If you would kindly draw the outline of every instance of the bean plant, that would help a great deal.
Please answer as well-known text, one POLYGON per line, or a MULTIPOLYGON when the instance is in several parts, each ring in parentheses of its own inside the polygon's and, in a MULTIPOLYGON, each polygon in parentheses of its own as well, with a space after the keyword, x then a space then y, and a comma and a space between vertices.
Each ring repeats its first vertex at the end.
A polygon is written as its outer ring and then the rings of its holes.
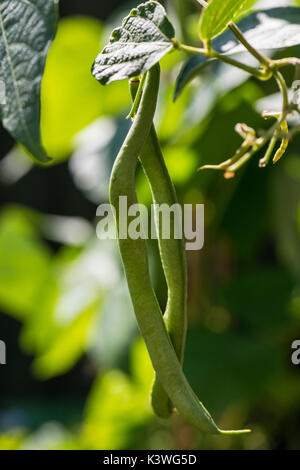
MULTIPOLYGON (((260 150, 267 146, 266 154, 259 162, 259 167, 265 167, 272 157, 277 141, 281 138, 281 145, 272 158, 275 164, 284 154, 288 144, 289 135, 287 118, 293 111, 298 112, 296 103, 289 101, 286 82, 280 71, 283 67, 300 65, 300 60, 293 57, 277 60, 270 59, 247 39, 259 25, 257 14, 251 15, 240 26, 233 22, 247 7, 249 2, 213 0, 208 4, 202 1, 203 11, 200 20, 200 37, 204 46, 200 48, 183 44, 176 38, 175 31, 163 7, 157 2, 149 1, 132 10, 121 26, 113 31, 109 43, 96 58, 93 68, 94 77, 104 85, 116 80, 131 79, 131 86, 137 88, 129 117, 133 118, 133 124, 115 162, 111 177, 110 198, 112 205, 117 209, 120 196, 127 196, 129 205, 137 203, 135 188, 135 175, 139 156, 150 184, 154 202, 170 203, 176 201, 175 191, 167 171, 153 125, 153 120, 159 85, 159 62, 165 54, 177 51, 183 51, 195 55, 184 66, 177 80, 175 99, 193 76, 213 61, 221 61, 243 70, 262 81, 275 79, 282 95, 282 108, 273 112, 265 111, 262 116, 266 119, 272 118, 276 121, 262 136, 244 123, 237 124, 235 129, 243 139, 241 146, 232 157, 217 165, 205 165, 201 169, 223 170, 226 178, 232 178, 238 170, 260 150), (241 62, 232 57, 234 51, 242 47, 259 63, 256 67, 241 62), (230 33, 237 40, 233 50, 225 54, 221 51, 231 40, 230 33), (249 21, 253 22, 255 17, 258 23, 249 30, 249 21)), ((186 267, 183 243, 175 245, 175 240, 164 242, 160 234, 160 252, 168 286, 169 295, 166 312, 162 314, 150 279, 145 240, 119 239, 119 245, 133 305, 139 326, 145 340, 157 377, 153 387, 152 400, 153 408, 159 417, 168 417, 174 408, 188 421, 200 429, 215 433, 228 434, 249 432, 248 430, 234 431, 224 431, 219 429, 204 406, 196 397, 182 371, 182 364, 186 332, 186 267), (136 259, 141 260, 136 266, 136 259)), ((120 215, 117 210, 116 219, 118 226, 120 215)))
MULTIPOLYGON (((239 69, 262 82, 272 80, 276 82, 282 98, 281 109, 264 110, 261 117, 271 122, 267 130, 254 129, 242 122, 236 124, 235 130, 241 138, 241 144, 234 154, 220 163, 202 166, 200 170, 222 170, 226 179, 233 178, 242 167, 263 150, 265 154, 258 160, 258 167, 264 168, 272 161, 277 164, 287 151, 290 140, 299 128, 289 128, 289 118, 299 113, 297 95, 290 96, 282 70, 287 67, 294 68, 296 74, 300 59, 293 57, 276 58, 276 51, 300 44, 300 12, 298 8, 279 7, 260 11, 251 10, 255 2, 247 0, 199 0, 199 45, 184 44, 177 35, 164 7, 159 1, 147 1, 134 8, 123 21, 121 26, 112 32, 109 42, 97 57, 92 68, 93 76, 103 85, 119 80, 129 80, 132 105, 128 118, 132 120, 132 125, 115 161, 110 181, 110 202, 117 209, 120 196, 126 196, 129 205, 138 203, 134 181, 139 160, 150 186, 154 203, 172 205, 177 202, 176 192, 168 172, 153 122, 159 93, 160 73, 160 62, 165 55, 179 53, 187 57, 175 82, 174 100, 180 99, 180 95, 195 77, 201 75, 207 67, 215 67, 222 62, 239 69)), ((226 431, 219 429, 206 409, 196 396, 188 382, 182 369, 187 327, 187 273, 184 240, 165 240, 159 231, 158 241, 163 268, 168 288, 168 300, 165 312, 161 311, 150 277, 147 247, 144 240, 118 239, 119 246, 132 302, 140 330, 144 338, 156 375, 152 392, 152 403, 155 413, 162 418, 168 418, 175 410, 189 422, 201 430, 218 434, 231 434, 246 433, 250 430, 226 431)), ((40 89, 48 50, 55 35, 57 16, 57 0, 29 0, 25 2, 12 0, 0 2, 1 31, 0 44, 3 82, 6 90, 5 100, 1 105, 1 118, 6 129, 20 142, 36 161, 42 164, 52 162, 41 143, 40 126, 40 89), (22 55, 14 48, 16 33, 21 44, 19 21, 23 21, 24 49, 22 55)), ((115 223, 120 223, 118 209, 115 223)), ((155 214, 158 228, 159 214, 155 214)))

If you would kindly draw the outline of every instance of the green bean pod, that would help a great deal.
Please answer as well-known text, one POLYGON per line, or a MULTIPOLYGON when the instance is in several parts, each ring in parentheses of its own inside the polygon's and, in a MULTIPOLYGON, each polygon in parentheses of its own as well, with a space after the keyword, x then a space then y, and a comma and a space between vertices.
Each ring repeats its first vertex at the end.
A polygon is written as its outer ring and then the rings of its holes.
MULTIPOLYGON (((152 125, 150 133, 142 149, 140 156, 140 160, 145 174, 148 180, 151 190, 154 203, 154 210, 156 225, 158 232, 158 241, 162 263, 168 289, 168 299, 164 317, 165 324, 178 358, 181 364, 183 363, 187 325, 187 271, 184 239, 176 239, 171 236, 170 239, 164 239, 162 235, 162 224, 159 223, 160 214, 158 209, 158 205, 167 204, 170 208, 173 204, 177 204, 177 198, 175 189, 168 172, 157 136, 154 125, 152 125)), ((152 393, 152 405, 155 412, 159 417, 166 418, 170 416, 172 412, 172 403, 156 376, 153 386, 152 393)), ((131 81, 130 88, 133 101, 134 100, 139 86, 139 81, 131 81)))
MULTIPOLYGON (((135 313, 140 330, 143 336, 154 368, 161 384, 179 413, 189 422, 203 431, 221 434, 236 434, 248 431, 222 431, 217 427, 209 413, 198 399, 186 379, 167 331, 159 305, 153 290, 150 276, 146 243, 142 238, 135 240, 128 238, 119 238, 118 242, 130 293, 135 313)), ((140 105, 132 126, 118 155, 112 173, 110 187, 110 201, 116 212, 117 229, 120 223, 119 198, 123 196, 127 196, 128 206, 138 203, 135 188, 135 177, 138 158, 149 135, 154 117, 159 86, 159 67, 155 66, 148 73, 140 105)), ((130 223, 129 216, 126 222, 130 223)))

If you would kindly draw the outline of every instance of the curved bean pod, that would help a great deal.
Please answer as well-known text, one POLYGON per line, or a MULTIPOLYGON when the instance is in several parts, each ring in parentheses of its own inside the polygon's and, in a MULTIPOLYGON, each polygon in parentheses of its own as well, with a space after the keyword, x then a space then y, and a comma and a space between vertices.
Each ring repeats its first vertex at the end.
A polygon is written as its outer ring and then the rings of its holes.
MULTIPOLYGON (((152 125, 150 133, 142 149, 140 156, 140 160, 145 174, 148 180, 151 190, 154 203, 154 207, 156 226, 160 228, 158 235, 158 241, 162 263, 168 289, 168 300, 164 317, 165 324, 178 358, 181 364, 183 363, 187 325, 187 271, 184 239, 176 239, 171 237, 170 239, 163 239, 162 234, 162 227, 159 221, 160 214, 158 208, 159 204, 167 204, 170 208, 173 204, 177 204, 177 198, 175 189, 168 172, 157 136, 154 125, 152 125)), ((172 412, 172 405, 167 395, 156 376, 153 386, 152 393, 152 405, 154 410, 157 415, 163 418, 169 417, 172 412)), ((139 81, 131 81, 130 86, 132 98, 134 100, 138 89, 139 81)))
MULTIPOLYGON (((150 278, 146 242, 140 238, 136 240, 119 238, 119 246, 130 293, 138 324, 145 341, 153 366, 164 389, 179 413, 189 422, 204 431, 220 434, 235 434, 249 431, 222 431, 217 427, 209 413, 195 395, 183 373, 182 368, 168 334, 152 285, 150 278)), ((135 188, 135 177, 138 157, 151 129, 156 103, 159 85, 159 67, 155 66, 148 73, 140 105, 135 119, 115 162, 112 173, 110 188, 110 200, 116 211, 116 222, 118 228, 120 215, 119 208, 119 196, 127 196, 129 205, 138 203, 135 188)), ((126 223, 131 223, 129 217, 126 223)))

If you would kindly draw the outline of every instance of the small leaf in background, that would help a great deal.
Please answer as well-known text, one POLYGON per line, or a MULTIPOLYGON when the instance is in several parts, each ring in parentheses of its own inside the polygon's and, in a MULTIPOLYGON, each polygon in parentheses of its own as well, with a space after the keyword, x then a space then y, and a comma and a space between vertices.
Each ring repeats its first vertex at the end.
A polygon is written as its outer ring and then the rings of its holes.
POLYGON ((35 354, 36 358, 33 365, 34 371, 39 377, 47 378, 64 373, 73 366, 78 359, 98 338, 91 334, 91 329, 95 332, 95 324, 102 313, 102 303, 119 282, 119 266, 110 241, 99 243, 99 240, 92 239, 84 248, 65 247, 53 258, 53 262, 49 267, 51 275, 28 319, 22 333, 22 345, 27 351, 35 354))
POLYGON ((137 434, 136 440, 140 431, 141 427, 154 419, 150 405, 149 395, 153 378, 153 370, 145 344, 140 337, 134 344, 131 353, 130 369, 131 375, 130 377, 125 373, 115 369, 111 371, 99 375, 93 386, 86 405, 85 416, 82 432, 82 439, 84 448, 95 449, 126 449, 130 444, 133 435, 137 434))
POLYGON ((92 70, 94 77, 104 85, 116 80, 121 80, 130 78, 145 73, 173 48, 172 38, 176 35, 174 29, 167 16, 164 8, 158 3, 153 1, 149 1, 132 10, 129 16, 124 19, 121 27, 114 30, 111 35, 110 42, 97 57, 92 70))
POLYGON ((44 353, 37 357, 33 364, 33 371, 39 378, 48 379, 64 373, 71 369, 87 349, 89 342, 89 333, 94 323, 95 313, 95 308, 92 306, 77 317, 67 328, 63 328, 59 330, 54 341, 44 353))
MULTIPOLYGON (((253 13, 243 19, 237 24, 248 42, 255 48, 262 50, 269 50, 292 47, 300 44, 300 8, 296 7, 278 7, 253 13)), ((213 45, 215 49, 225 53, 235 53, 245 51, 244 46, 240 44, 233 34, 229 30, 217 39, 213 45)))
POLYGON ((204 56, 200 55, 194 55, 184 64, 177 78, 176 83, 174 97, 174 102, 178 97, 180 93, 181 93, 185 86, 189 84, 205 67, 211 63, 217 61, 214 59, 210 59, 204 56))
POLYGON ((230 22, 235 20, 242 12, 249 8, 252 2, 248 0, 211 0, 207 8, 203 10, 200 23, 200 35, 203 40, 208 40, 212 39, 222 33, 230 22))
POLYGON ((0 304, 1 308, 19 318, 26 317, 34 307, 38 294, 43 288, 48 272, 50 259, 50 252, 40 239, 36 226, 37 214, 30 210, 22 207, 14 206, 7 206, 2 211, 0 215, 0 304))
POLYGON ((56 32, 58 0, 50 0, 46 2, 42 0, 29 0, 22 2, 15 0, 9 0, 0 2, 0 51, 1 75, 5 88, 5 98, 0 105, 1 117, 4 126, 11 134, 17 140, 40 162, 48 162, 49 158, 41 143, 40 122, 40 91, 46 58, 50 46, 56 32))
POLYGON ((197 169, 197 153, 194 152, 193 149, 187 149, 185 145, 181 145, 177 142, 176 145, 170 145, 165 148, 165 159, 168 170, 175 185, 183 184, 189 180, 196 173, 197 169))

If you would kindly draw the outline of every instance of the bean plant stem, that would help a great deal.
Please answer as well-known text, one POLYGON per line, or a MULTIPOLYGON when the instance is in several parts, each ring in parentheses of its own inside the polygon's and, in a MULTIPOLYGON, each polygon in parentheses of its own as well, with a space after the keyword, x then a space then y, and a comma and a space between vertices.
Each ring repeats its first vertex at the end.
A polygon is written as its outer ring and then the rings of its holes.
POLYGON ((256 77, 262 80, 268 80, 272 76, 272 72, 264 70, 249 66, 227 56, 219 53, 211 49, 207 50, 208 49, 198 48, 182 44, 178 44, 178 48, 184 51, 191 53, 203 55, 209 58, 214 58, 243 70, 256 77))
MULTIPOLYGON (((146 77, 146 74, 144 74, 140 81, 138 78, 136 79, 135 80, 138 85, 138 88, 133 102, 132 107, 126 119, 134 118, 135 116, 140 103, 141 98, 146 77)), ((134 80, 131 81, 134 82, 134 80)))
POLYGON ((233 33, 236 37, 244 46, 259 62, 264 68, 268 69, 270 65, 271 61, 271 60, 263 55, 258 51, 247 41, 245 37, 241 31, 235 23, 231 22, 228 26, 233 33))
POLYGON ((284 111, 288 109, 289 105, 288 93, 287 86, 285 80, 283 76, 279 71, 275 71, 274 74, 274 76, 276 80, 282 94, 283 98, 283 109, 282 113, 284 113, 284 111))
POLYGON ((266 167, 268 164, 272 156, 274 148, 277 142, 277 137, 275 134, 270 141, 269 145, 266 152, 264 156, 259 162, 259 167, 262 168, 266 167))

